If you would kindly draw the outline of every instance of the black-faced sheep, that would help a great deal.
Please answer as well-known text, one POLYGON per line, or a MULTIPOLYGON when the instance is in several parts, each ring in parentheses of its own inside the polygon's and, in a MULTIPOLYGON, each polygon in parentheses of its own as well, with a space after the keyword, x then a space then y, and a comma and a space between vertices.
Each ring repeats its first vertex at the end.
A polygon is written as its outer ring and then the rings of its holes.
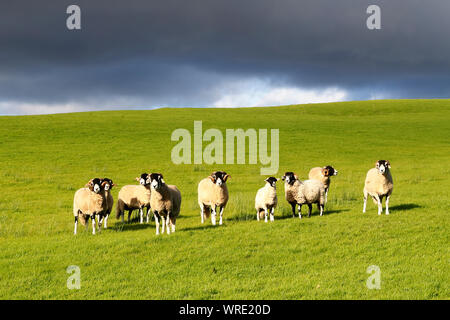
POLYGON ((138 209, 140 214, 140 223, 143 223, 143 208, 147 208, 147 224, 149 221, 150 199, 151 195, 150 182, 150 174, 144 173, 140 176, 135 179, 141 184, 137 185, 129 185, 123 186, 119 192, 117 205, 116 212, 116 217, 118 220, 122 216, 122 223, 124 220, 124 211, 128 209, 128 222, 130 222, 131 214, 133 210, 138 209))
POLYGON ((216 211, 218 206, 220 210, 220 216, 219 225, 222 225, 223 221, 223 212, 226 205, 228 201, 229 197, 226 181, 230 176, 226 172, 222 171, 214 171, 209 177, 205 178, 199 182, 198 189, 198 203, 200 207, 201 211, 201 223, 204 223, 204 218, 209 216, 211 208, 212 213, 211 216, 211 221, 214 226, 216 223, 216 211))
POLYGON ((286 172, 282 178, 285 182, 285 196, 287 201, 291 204, 293 215, 295 218, 295 208, 297 204, 299 205, 298 210, 299 217, 301 220, 301 208, 303 204, 307 204, 309 209, 308 217, 310 217, 312 210, 312 204, 317 203, 318 207, 320 211, 320 216, 322 216, 324 207, 325 199, 325 190, 324 186, 321 181, 315 180, 307 180, 303 181, 299 180, 297 175, 292 172, 286 172))
POLYGON ((327 201, 327 196, 329 188, 331 181, 330 177, 338 175, 338 171, 331 166, 327 166, 322 168, 320 167, 316 167, 311 169, 309 173, 309 179, 312 180, 318 180, 322 182, 325 188, 325 204, 327 201))
POLYGON ((92 221, 93 231, 92 233, 95 234, 96 225, 95 216, 102 214, 107 208, 106 201, 102 187, 101 181, 98 177, 89 181, 85 188, 82 188, 76 191, 74 196, 73 211, 75 222, 74 230, 74 234, 78 233, 77 232, 77 228, 78 220, 87 227, 89 222, 90 217, 92 221))
POLYGON ((100 229, 103 221, 105 230, 107 227, 107 221, 111 212, 113 207, 114 201, 111 191, 111 190, 115 185, 111 179, 107 178, 103 178, 102 180, 101 178, 101 184, 104 194, 106 201, 106 209, 103 213, 98 215, 98 226, 100 229))
POLYGON ((378 160, 375 164, 375 168, 370 169, 367 173, 365 181, 365 185, 363 190, 364 198, 363 214, 366 210, 366 205, 368 194, 372 197, 374 203, 378 205, 378 215, 381 215, 382 211, 382 203, 383 197, 386 197, 385 205, 386 207, 385 215, 389 215, 389 200, 393 190, 393 180, 390 171, 391 167, 389 161, 385 160, 378 160))
POLYGON ((256 195, 255 200, 255 207, 257 214, 258 222, 264 213, 265 221, 266 223, 268 220, 268 215, 270 212, 270 221, 274 221, 274 210, 277 205, 276 183, 279 179, 274 177, 270 177, 264 180, 266 183, 264 187, 259 189, 256 195))
POLYGON ((181 205, 181 193, 175 185, 166 185, 166 184, 161 173, 152 173, 150 176, 150 181, 152 190, 151 193, 150 204, 154 215, 156 226, 156 235, 159 235, 159 220, 161 217, 162 223, 162 233, 164 233, 164 229, 166 226, 167 234, 170 234, 170 227, 175 233, 176 219, 179 214, 181 205))

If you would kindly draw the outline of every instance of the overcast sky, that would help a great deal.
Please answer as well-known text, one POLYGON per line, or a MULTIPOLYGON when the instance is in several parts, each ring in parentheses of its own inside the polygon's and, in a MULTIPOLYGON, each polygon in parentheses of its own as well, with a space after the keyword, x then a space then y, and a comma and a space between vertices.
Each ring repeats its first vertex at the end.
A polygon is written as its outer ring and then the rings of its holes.
POLYGON ((264 106, 301 103, 392 98, 450 98, 450 0, 444 0, 236 0, 102 0, 14 1, 0 0, 0 114, 27 114, 120 109, 147 109, 157 107, 219 107, 264 106), (69 31, 66 26, 66 9, 71 3, 81 6, 81 30, 69 31), (381 7, 381 30, 368 30, 366 26, 367 8, 372 3, 381 7))

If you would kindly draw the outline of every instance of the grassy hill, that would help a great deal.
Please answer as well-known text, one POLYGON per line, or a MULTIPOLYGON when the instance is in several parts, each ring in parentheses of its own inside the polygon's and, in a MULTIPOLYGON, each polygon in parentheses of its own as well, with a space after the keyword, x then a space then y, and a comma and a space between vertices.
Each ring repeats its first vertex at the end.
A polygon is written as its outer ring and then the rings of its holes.
POLYGON ((269 108, 217 109, 162 109, 150 111, 94 112, 38 116, 0 117, 0 299, 27 299, 329 299, 430 299, 450 297, 449 252, 450 100, 385 100, 377 101, 301 105, 269 108), (284 185, 278 184, 279 207, 275 212, 275 223, 256 222, 253 197, 265 178, 259 174, 261 165, 174 165, 171 161, 171 132, 177 128, 193 129, 193 120, 203 120, 203 129, 216 128, 224 132, 226 128, 280 128, 280 166, 278 178, 286 171, 294 171, 304 179, 311 167, 332 164, 340 173, 333 179, 324 216, 319 217, 315 207, 311 218, 293 219, 284 197, 284 185), (116 200, 120 186, 137 183, 134 178, 143 172, 162 172, 167 183, 177 185, 184 196, 176 234, 156 236, 154 223, 121 225, 112 214, 109 228, 94 236, 82 228, 77 236, 73 235, 72 201, 74 192, 93 177, 111 177, 118 186, 112 191, 116 200), (198 182, 216 169, 226 170, 233 177, 229 180, 230 202, 224 214, 224 226, 212 227, 210 221, 201 226, 196 192, 198 182), (362 190, 366 173, 378 159, 390 159, 395 186, 391 201, 391 215, 378 216, 375 205, 369 200, 367 213, 362 215, 362 190), (381 290, 366 289, 367 267, 375 264, 381 269, 381 290), (68 265, 78 265, 81 270, 81 290, 69 290, 66 286, 68 265))

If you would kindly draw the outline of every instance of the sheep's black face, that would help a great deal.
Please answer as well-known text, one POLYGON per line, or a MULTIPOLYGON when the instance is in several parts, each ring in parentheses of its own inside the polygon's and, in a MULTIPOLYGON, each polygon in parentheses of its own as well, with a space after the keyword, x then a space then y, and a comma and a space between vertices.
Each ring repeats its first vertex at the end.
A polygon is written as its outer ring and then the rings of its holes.
POLYGON ((163 178, 162 174, 158 173, 152 173, 150 176, 150 180, 152 188, 156 190, 157 190, 165 183, 163 178))
POLYGON ((389 161, 385 160, 378 160, 375 165, 380 174, 384 174, 387 170, 387 169, 391 167, 389 161))
POLYGON ((137 182, 138 180, 140 184, 145 186, 150 184, 151 182, 150 175, 146 173, 142 173, 140 177, 136 178, 137 182))
POLYGON ((331 166, 326 166, 324 169, 325 173, 326 172, 325 176, 334 176, 338 174, 338 171, 331 166))
POLYGON ((221 186, 226 182, 229 177, 229 176, 226 172, 222 171, 216 171, 211 174, 210 179, 211 179, 213 183, 218 184, 216 185, 221 186))
POLYGON ((276 182, 280 179, 278 179, 274 177, 270 177, 264 180, 266 181, 266 182, 274 188, 276 188, 276 182))
POLYGON ((297 180, 297 175, 296 177, 295 173, 291 172, 286 172, 284 176, 282 177, 282 181, 283 180, 287 183, 291 185, 297 180))
POLYGON ((96 179, 93 179, 88 183, 89 187, 90 190, 96 192, 94 193, 99 193, 101 189, 101 187, 102 181, 98 178, 94 178, 96 179))
POLYGON ((107 178, 103 178, 102 181, 101 186, 102 184, 102 186, 105 191, 111 190, 114 185, 113 181, 111 179, 107 178))

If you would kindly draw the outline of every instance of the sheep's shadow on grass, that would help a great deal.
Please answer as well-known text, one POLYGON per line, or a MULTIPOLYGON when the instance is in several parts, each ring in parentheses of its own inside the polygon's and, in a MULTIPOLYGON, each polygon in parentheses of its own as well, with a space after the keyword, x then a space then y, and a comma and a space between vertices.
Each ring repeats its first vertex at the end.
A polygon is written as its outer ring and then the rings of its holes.
POLYGON ((402 204, 391 206, 389 206, 389 211, 399 210, 400 211, 405 211, 414 209, 423 207, 419 205, 414 203, 404 203, 406 204, 402 204))
POLYGON ((202 225, 193 227, 189 227, 181 229, 180 228, 180 232, 190 231, 201 230, 214 229, 212 228, 222 227, 217 224, 216 226, 215 226, 211 224, 204 224, 202 225))
POLYGON ((323 215, 334 214, 344 212, 350 211, 350 209, 337 209, 333 210, 325 210, 323 213, 323 215))
MULTIPOLYGON (((323 216, 325 216, 331 214, 336 214, 338 213, 350 211, 350 209, 337 209, 333 210, 326 210, 323 212, 323 216)), ((275 216, 275 219, 283 220, 284 219, 296 218, 299 219, 298 213, 297 210, 294 218, 292 214, 280 216, 275 216)), ((319 212, 317 211, 313 211, 311 215, 311 218, 316 216, 320 216, 319 212)), ((302 219, 304 218, 308 218, 308 212, 302 212, 302 219)))
POLYGON ((125 222, 125 223, 120 222, 116 224, 110 229, 114 229, 116 231, 125 231, 140 230, 149 228, 154 227, 154 224, 146 223, 140 224, 139 222, 137 223, 129 223, 125 222))

